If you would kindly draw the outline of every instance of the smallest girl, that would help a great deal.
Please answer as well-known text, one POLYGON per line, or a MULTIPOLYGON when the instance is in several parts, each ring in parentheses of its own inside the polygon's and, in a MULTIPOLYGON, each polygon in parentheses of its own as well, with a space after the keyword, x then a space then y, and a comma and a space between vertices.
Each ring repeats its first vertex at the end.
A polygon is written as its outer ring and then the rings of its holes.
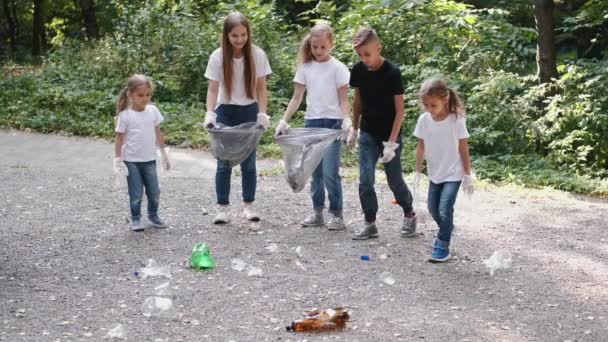
POLYGON ((145 188, 148 204, 148 218, 152 227, 157 228, 166 228, 166 224, 158 217, 160 190, 156 170, 156 146, 160 148, 163 166, 166 170, 170 170, 170 163, 162 134, 160 130, 160 124, 164 119, 158 108, 150 103, 153 90, 153 84, 149 78, 143 75, 135 74, 128 79, 127 85, 121 92, 116 103, 117 117, 114 168, 114 173, 119 175, 123 161, 127 169, 127 179, 131 216, 131 230, 136 231, 142 231, 144 227, 141 222, 141 205, 144 187, 145 188))
POLYGON ((420 181, 423 158, 427 163, 428 177, 430 181, 428 193, 428 208, 431 215, 439 227, 439 230, 429 262, 438 263, 447 261, 450 257, 449 247, 454 226, 453 221, 454 206, 459 188, 462 184, 464 192, 470 195, 474 190, 475 175, 472 171, 468 145, 469 134, 467 129, 463 104, 457 92, 449 87, 441 78, 430 78, 423 83, 420 90, 420 100, 423 107, 426 111, 418 118, 414 133, 418 140, 416 155, 416 173, 413 185, 417 188, 420 181))

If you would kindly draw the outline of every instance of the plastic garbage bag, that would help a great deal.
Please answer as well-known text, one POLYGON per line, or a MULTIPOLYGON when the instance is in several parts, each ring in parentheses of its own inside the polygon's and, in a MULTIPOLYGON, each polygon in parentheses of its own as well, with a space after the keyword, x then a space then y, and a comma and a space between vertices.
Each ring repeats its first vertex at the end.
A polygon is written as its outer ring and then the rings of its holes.
POLYGON ((494 275, 495 271, 499 269, 506 269, 510 268, 512 261, 512 254, 508 251, 502 250, 498 250, 493 253, 491 257, 483 261, 485 265, 490 269, 490 275, 494 275))
POLYGON ((287 182, 295 193, 299 192, 305 187, 306 183, 322 159, 325 153, 334 141, 341 137, 342 131, 340 130, 325 128, 290 128, 286 135, 280 135, 275 137, 275 141, 281 148, 286 171, 287 182))
POLYGON ((264 128, 257 126, 256 122, 249 122, 234 126, 227 126, 218 123, 217 128, 212 128, 208 130, 211 136, 210 142, 212 155, 218 160, 227 162, 229 167, 233 167, 243 162, 255 149, 259 143, 264 132, 264 128))

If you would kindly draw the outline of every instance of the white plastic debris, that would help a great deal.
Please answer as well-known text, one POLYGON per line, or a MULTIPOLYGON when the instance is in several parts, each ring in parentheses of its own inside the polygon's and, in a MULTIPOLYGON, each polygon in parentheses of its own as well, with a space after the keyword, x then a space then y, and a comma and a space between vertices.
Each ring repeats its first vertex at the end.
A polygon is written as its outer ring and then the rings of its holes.
POLYGON ((278 252, 279 248, 279 246, 275 243, 271 243, 269 246, 265 247, 266 251, 267 249, 269 253, 274 253, 278 252))
POLYGON ((123 324, 119 324, 110 330, 108 332, 105 336, 106 339, 112 339, 117 338, 122 339, 126 338, 125 335, 125 330, 122 325, 123 324))
POLYGON ((146 317, 160 317, 166 314, 173 307, 173 303, 171 299, 162 297, 155 296, 157 297, 148 297, 144 302, 142 307, 143 311, 143 315, 146 317))
POLYGON ((295 248, 295 252, 300 259, 304 257, 304 250, 302 246, 298 246, 295 248))
POLYGON ((157 262, 153 259, 149 259, 147 266, 140 269, 140 274, 142 278, 152 277, 159 276, 163 276, 167 278, 171 278, 170 267, 168 266, 159 266, 157 262))
POLYGON ((247 275, 250 276, 261 276, 263 273, 262 269, 259 268, 252 265, 247 265, 247 275))
POLYGON ((306 271, 307 271, 307 270, 302 263, 298 260, 297 259, 295 263, 301 270, 306 271))
POLYGON ((243 261, 239 259, 232 259, 231 264, 232 262, 232 269, 237 271, 240 272, 244 270, 246 268, 247 264, 243 261))
POLYGON ((498 250, 493 253, 491 257, 483 261, 486 266, 490 269, 490 275, 494 275, 495 271, 499 269, 506 269, 510 268, 512 261, 512 256, 510 252, 503 250, 498 250))
POLYGON ((377 257, 380 259, 384 260, 388 258, 389 254, 389 252, 387 248, 383 246, 380 246, 377 250, 377 257))
POLYGON ((155 292, 157 296, 164 296, 169 294, 170 286, 170 282, 166 282, 164 283, 159 285, 154 288, 155 292))
POLYGON ((391 286, 395 284, 396 281, 395 280, 393 276, 390 272, 384 272, 380 274, 380 280, 386 284, 391 286))

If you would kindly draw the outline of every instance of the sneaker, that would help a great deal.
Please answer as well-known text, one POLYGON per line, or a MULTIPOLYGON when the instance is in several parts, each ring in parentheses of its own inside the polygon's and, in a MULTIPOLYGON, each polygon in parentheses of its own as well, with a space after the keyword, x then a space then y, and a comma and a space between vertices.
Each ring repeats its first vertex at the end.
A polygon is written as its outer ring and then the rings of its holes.
POLYGON ((342 217, 336 216, 332 214, 330 217, 329 221, 327 223, 327 229, 330 230, 343 230, 347 227, 345 225, 342 217))
POLYGON ((148 218, 152 227, 159 229, 167 228, 167 225, 157 216, 149 216, 148 218))
POLYGON ((132 219, 131 226, 131 230, 137 232, 142 231, 144 230, 144 226, 142 224, 140 219, 132 219))
POLYGON ((429 262, 434 263, 441 263, 447 261, 451 256, 449 248, 449 244, 440 240, 437 239, 435 242, 432 255, 430 259, 429 257, 429 262))
POLYGON ((365 222, 364 226, 358 231, 356 232, 352 235, 352 239, 357 240, 363 240, 371 238, 378 238, 378 231, 376 226, 375 223, 373 223, 365 222))
POLYGON ((259 216, 254 210, 252 207, 252 205, 246 205, 244 208, 243 213, 243 217, 247 220, 254 222, 256 222, 260 221, 260 217, 259 216))
POLYGON ((322 211, 314 211, 314 213, 309 216, 302 221, 301 224, 304 227, 316 227, 325 225, 325 224, 322 211))
POLYGON ((227 212, 227 208, 224 208, 224 206, 220 206, 220 208, 218 212, 213 221, 214 224, 225 224, 229 223, 228 213, 227 212))
POLYGON ((416 229, 417 217, 414 213, 414 216, 410 217, 404 216, 403 219, 401 229, 401 237, 406 238, 410 238, 416 236, 416 229))

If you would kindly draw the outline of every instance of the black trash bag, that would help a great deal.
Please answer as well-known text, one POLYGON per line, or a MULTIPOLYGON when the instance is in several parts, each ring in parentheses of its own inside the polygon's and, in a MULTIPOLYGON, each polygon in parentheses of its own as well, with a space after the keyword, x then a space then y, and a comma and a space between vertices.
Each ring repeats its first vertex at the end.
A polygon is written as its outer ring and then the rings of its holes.
POLYGON ((305 186, 308 180, 321 161, 328 149, 334 141, 340 138, 342 134, 341 130, 325 128, 290 128, 287 132, 287 134, 276 136, 275 140, 282 150, 283 160, 285 165, 287 182, 292 189, 294 193, 300 192, 305 186))
POLYGON ((212 155, 219 161, 226 161, 231 168, 243 162, 257 147, 265 130, 254 122, 249 122, 234 126, 228 126, 218 123, 216 128, 212 128, 208 130, 211 137, 210 142, 212 155))

